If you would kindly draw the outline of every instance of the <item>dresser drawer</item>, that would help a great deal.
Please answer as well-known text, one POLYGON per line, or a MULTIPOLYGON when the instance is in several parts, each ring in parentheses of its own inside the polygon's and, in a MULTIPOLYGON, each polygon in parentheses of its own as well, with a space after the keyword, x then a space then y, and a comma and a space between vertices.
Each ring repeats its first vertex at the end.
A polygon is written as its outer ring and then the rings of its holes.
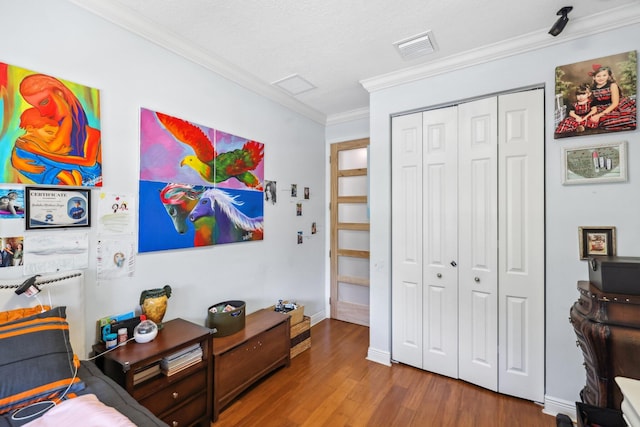
POLYGON ((192 425, 203 418, 203 414, 206 414, 207 410, 207 403, 208 401, 206 392, 204 392, 193 400, 176 410, 166 415, 161 415, 161 419, 171 427, 186 427, 192 425))
POLYGON ((173 407, 185 401, 196 394, 207 391, 207 370, 202 370, 173 384, 171 384, 151 395, 139 401, 155 414, 161 414, 173 407))

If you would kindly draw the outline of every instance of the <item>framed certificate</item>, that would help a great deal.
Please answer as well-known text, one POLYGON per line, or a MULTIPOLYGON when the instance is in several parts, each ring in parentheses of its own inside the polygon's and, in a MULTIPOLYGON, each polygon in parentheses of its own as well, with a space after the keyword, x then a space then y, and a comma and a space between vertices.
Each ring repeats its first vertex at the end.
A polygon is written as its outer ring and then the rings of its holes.
POLYGON ((91 191, 86 189, 47 188, 43 187, 25 187, 25 215, 26 229, 46 229, 57 228, 90 227, 91 191))

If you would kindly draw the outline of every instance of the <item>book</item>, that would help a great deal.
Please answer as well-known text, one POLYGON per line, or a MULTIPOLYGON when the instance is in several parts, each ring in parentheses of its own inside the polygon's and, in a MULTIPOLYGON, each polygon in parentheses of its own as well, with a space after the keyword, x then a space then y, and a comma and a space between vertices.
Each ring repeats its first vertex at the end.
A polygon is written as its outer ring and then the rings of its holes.
POLYGON ((169 376, 173 375, 201 362, 201 357, 200 359, 196 359, 189 362, 183 365, 169 369, 162 369, 162 371, 161 372, 167 376, 169 376))
POLYGON ((167 356, 163 358, 163 361, 168 361, 173 360, 191 352, 200 349, 200 351, 202 351, 200 345, 201 344, 194 344, 194 345, 184 348, 179 351, 167 356))
POLYGON ((157 362, 153 364, 142 368, 137 371, 133 374, 133 384, 135 385, 161 373, 162 372, 161 368, 160 363, 157 362))

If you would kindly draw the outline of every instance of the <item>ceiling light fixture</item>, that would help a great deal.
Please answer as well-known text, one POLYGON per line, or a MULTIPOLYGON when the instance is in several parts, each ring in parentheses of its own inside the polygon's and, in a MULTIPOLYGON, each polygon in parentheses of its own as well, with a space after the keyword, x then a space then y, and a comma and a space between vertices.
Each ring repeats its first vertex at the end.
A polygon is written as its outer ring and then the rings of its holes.
POLYGON ((436 48, 433 37, 432 31, 427 31, 393 43, 396 48, 403 59, 408 60, 414 59, 434 52, 436 48))
POLYGON ((567 6, 560 9, 557 13, 560 17, 553 25, 549 31, 549 35, 550 34, 555 37, 561 33, 569 20, 567 14, 574 8, 571 6, 567 6))

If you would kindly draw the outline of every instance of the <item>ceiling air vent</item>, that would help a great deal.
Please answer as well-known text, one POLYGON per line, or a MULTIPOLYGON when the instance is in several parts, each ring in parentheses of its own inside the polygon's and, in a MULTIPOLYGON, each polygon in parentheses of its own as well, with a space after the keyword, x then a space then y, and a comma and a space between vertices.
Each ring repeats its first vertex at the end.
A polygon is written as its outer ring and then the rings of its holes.
POLYGON ((422 33, 394 43, 393 44, 396 48, 403 59, 408 60, 414 59, 432 53, 436 50, 436 47, 431 30, 426 32, 422 33))
POLYGON ((312 84, 304 79, 297 74, 294 74, 272 83, 272 84, 284 90, 291 95, 295 96, 308 91, 317 88, 312 84))

